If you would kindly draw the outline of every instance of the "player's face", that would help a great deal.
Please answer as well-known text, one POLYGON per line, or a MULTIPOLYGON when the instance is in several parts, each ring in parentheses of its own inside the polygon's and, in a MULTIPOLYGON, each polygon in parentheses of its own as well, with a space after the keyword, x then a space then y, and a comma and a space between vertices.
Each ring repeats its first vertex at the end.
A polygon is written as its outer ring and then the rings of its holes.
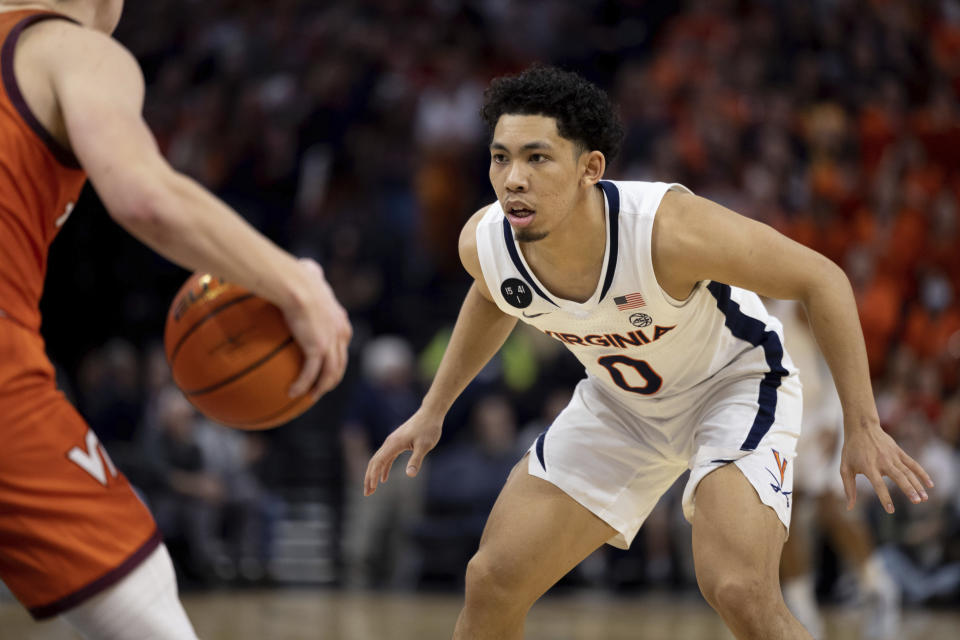
POLYGON ((491 158, 489 176, 499 202, 519 241, 530 242, 544 239, 573 210, 578 201, 580 153, 577 144, 560 136, 554 118, 538 115, 518 115, 504 114, 497 122, 490 147, 491 158))

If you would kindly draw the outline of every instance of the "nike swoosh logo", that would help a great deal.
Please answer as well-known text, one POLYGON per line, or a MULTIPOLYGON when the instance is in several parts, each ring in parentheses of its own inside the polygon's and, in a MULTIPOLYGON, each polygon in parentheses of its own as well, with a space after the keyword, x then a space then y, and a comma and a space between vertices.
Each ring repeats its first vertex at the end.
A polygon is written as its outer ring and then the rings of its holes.
POLYGON ((551 313, 552 312, 545 312, 533 314, 527 314, 526 312, 522 312, 522 315, 526 318, 534 318, 551 313))

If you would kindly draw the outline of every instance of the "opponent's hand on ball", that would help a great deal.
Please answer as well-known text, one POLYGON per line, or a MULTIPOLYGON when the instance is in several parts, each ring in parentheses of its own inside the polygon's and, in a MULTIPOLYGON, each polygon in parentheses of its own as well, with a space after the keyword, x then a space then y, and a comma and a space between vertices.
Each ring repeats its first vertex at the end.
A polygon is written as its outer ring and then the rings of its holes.
POLYGON ((308 257, 298 261, 304 283, 298 300, 282 309, 286 321, 294 338, 300 346, 305 356, 304 364, 299 376, 290 387, 290 396, 295 397, 308 393, 318 397, 334 388, 342 380, 348 359, 348 346, 353 332, 346 312, 337 300, 318 263, 308 257))

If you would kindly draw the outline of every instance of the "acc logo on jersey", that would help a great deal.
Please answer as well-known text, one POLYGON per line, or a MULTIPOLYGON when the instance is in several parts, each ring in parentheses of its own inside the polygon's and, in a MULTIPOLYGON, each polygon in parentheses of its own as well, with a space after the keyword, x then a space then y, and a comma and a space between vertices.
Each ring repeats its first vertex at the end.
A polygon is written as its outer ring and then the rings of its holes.
POLYGON ((512 306, 516 308, 521 309, 528 307, 532 302, 532 293, 529 285, 520 279, 514 278, 510 278, 501 283, 501 292, 505 300, 512 306))
POLYGON ((642 328, 650 326, 653 322, 652 318, 648 315, 643 313, 633 313, 629 318, 629 320, 633 326, 642 328))

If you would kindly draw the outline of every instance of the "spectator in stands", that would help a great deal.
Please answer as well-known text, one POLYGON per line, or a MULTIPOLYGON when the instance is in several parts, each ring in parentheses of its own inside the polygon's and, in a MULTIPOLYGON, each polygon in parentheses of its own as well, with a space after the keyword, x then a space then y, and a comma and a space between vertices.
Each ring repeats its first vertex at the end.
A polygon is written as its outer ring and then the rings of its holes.
POLYGON ((341 430, 341 440, 345 466, 345 483, 347 499, 346 516, 342 541, 346 584, 355 588, 413 586, 418 562, 411 540, 412 531, 421 513, 422 486, 420 482, 392 482, 386 484, 383 496, 376 500, 362 499, 361 488, 367 460, 389 434, 419 406, 421 396, 416 379, 412 349, 404 339, 394 336, 379 336, 365 346, 362 357, 362 379, 356 388, 341 430))

